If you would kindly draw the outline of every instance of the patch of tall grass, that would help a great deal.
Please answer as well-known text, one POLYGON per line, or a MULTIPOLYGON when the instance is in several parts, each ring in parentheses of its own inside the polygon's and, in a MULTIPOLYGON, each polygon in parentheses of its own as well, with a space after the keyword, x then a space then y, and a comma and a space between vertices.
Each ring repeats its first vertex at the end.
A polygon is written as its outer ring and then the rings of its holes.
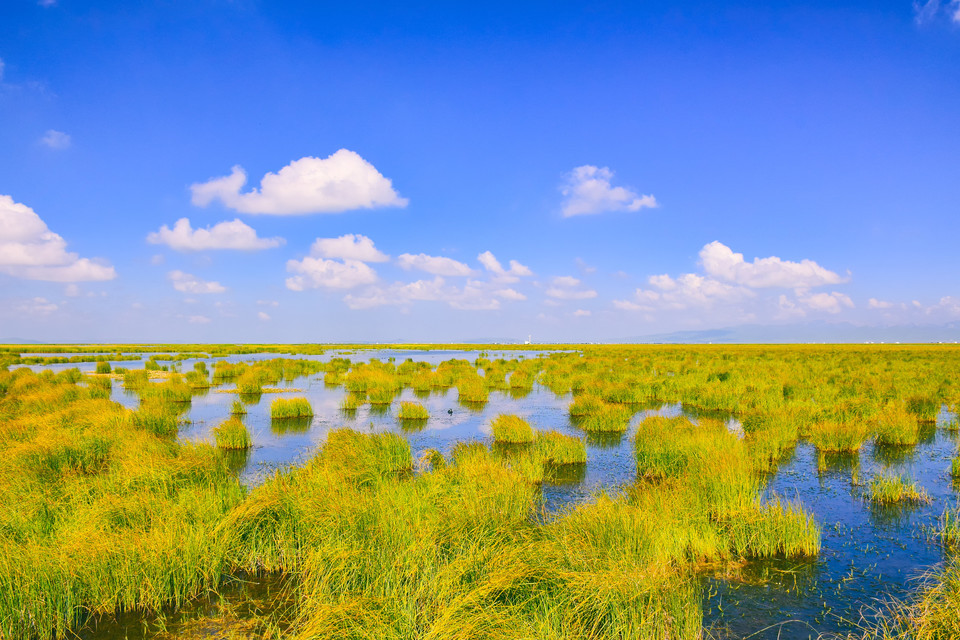
POLYGON ((422 404, 414 402, 401 402, 397 417, 401 420, 427 420, 429 417, 429 412, 422 404))
POLYGON ((234 417, 225 421, 213 430, 217 447, 223 449, 246 449, 252 447, 252 439, 248 430, 244 424, 240 419, 234 417))
POLYGON ((876 416, 876 444, 883 446, 909 446, 916 445, 919 439, 919 425, 917 416, 907 409, 906 405, 901 402, 893 401, 887 403, 876 416))
POLYGON ((308 399, 302 398, 277 398, 271 404, 271 419, 281 419, 306 418, 314 416, 312 407, 308 399))
POLYGON ((876 504, 887 505, 905 503, 927 503, 931 500, 925 491, 912 482, 900 475, 884 472, 874 477, 869 483, 867 493, 870 501, 876 504))
POLYGON ((491 428, 494 442, 510 443, 514 444, 523 443, 532 443, 535 439, 535 434, 529 423, 520 416, 508 414, 499 414, 491 423, 491 428))
POLYGON ((808 436, 811 443, 821 452, 830 452, 851 453, 858 452, 870 434, 870 428, 865 422, 859 421, 848 422, 832 420, 823 420, 810 426, 808 436))

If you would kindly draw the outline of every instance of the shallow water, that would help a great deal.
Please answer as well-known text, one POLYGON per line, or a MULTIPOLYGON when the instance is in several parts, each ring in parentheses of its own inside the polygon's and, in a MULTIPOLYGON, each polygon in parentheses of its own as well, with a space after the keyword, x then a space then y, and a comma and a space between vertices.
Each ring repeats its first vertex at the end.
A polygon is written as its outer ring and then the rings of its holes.
MULTIPOLYGON (((801 501, 823 527, 823 548, 818 558, 808 561, 773 560, 749 563, 735 577, 704 578, 704 621, 715 637, 811 638, 823 632, 849 632, 888 598, 909 596, 922 573, 943 559, 942 549, 930 533, 946 507, 957 505, 956 491, 948 471, 957 447, 957 435, 932 425, 926 428, 919 446, 902 449, 881 449, 867 443, 858 456, 828 457, 820 467, 814 447, 802 441, 769 478, 767 494, 801 501), (868 481, 885 468, 908 475, 927 491, 933 501, 928 505, 882 508, 871 505, 864 496, 868 481)), ((572 396, 559 396, 537 385, 530 393, 491 392, 489 401, 481 406, 461 406, 455 389, 420 395, 406 388, 390 407, 379 409, 366 404, 350 416, 338 410, 346 391, 341 387, 327 387, 321 373, 278 384, 279 388, 299 389, 297 393, 266 393, 249 404, 244 419, 256 444, 249 452, 234 454, 232 461, 245 482, 254 486, 279 467, 301 464, 315 453, 332 429, 344 427, 377 432, 395 431, 409 441, 415 460, 426 448, 435 448, 447 455, 457 442, 477 439, 491 442, 489 422, 500 412, 523 415, 535 428, 583 436, 566 414, 572 396), (303 396, 310 400, 316 417, 299 423, 270 421, 269 408, 273 398, 303 396), (404 399, 424 403, 431 417, 421 429, 403 429, 394 413, 404 399)), ((582 474, 542 487, 547 510, 553 511, 588 499, 599 490, 613 491, 635 480, 635 462, 630 444, 636 425, 649 414, 677 415, 685 411, 679 404, 648 408, 636 414, 627 433, 600 441, 587 439, 587 466, 582 474)), ((211 391, 195 396, 183 415, 189 423, 179 433, 184 440, 213 442, 212 430, 227 417, 236 394, 211 391)), ((372 358, 425 361, 435 365, 450 358, 476 360, 480 352, 379 350, 350 353, 355 362, 372 358)), ((113 399, 134 409, 138 398, 114 382, 113 399)), ((535 358, 543 352, 485 352, 485 358, 535 358)), ((94 370, 95 363, 34 366, 30 368, 94 370)), ((231 356, 228 361, 250 361, 274 358, 277 354, 231 356)), ((318 356, 293 356, 326 361, 341 354, 332 352, 318 356)), ((192 370, 194 359, 180 362, 181 371, 192 370)), ((138 369, 143 363, 118 361, 117 365, 138 369)), ((729 420, 728 428, 740 434, 738 422, 729 420)))

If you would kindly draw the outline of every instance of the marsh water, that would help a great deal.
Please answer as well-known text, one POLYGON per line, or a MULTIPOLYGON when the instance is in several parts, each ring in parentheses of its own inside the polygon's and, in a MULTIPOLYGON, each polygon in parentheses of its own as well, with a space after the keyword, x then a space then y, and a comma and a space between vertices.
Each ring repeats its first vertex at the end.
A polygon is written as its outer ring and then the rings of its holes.
MULTIPOLYGON (((915 591, 924 572, 943 560, 942 550, 932 532, 945 508, 957 505, 957 494, 948 470, 957 445, 957 435, 940 427, 950 417, 943 412, 938 424, 925 426, 918 446, 896 450, 866 444, 858 455, 819 458, 814 448, 802 441, 768 478, 766 494, 801 501, 823 527, 821 554, 808 562, 773 560, 752 562, 730 575, 703 577, 704 624, 715 638, 802 638, 853 631, 892 598, 905 598, 915 591), (877 507, 865 499, 866 483, 883 469, 901 473, 915 480, 932 498, 929 505, 877 507)), ((360 430, 400 432, 408 441, 415 457, 429 447, 447 454, 457 442, 471 440, 491 441, 489 422, 500 412, 522 415, 536 428, 584 436, 567 415, 571 395, 557 395, 538 385, 526 393, 491 391, 489 401, 479 406, 461 406, 455 389, 419 394, 406 388, 390 407, 379 409, 368 404, 348 415, 339 409, 346 390, 325 385, 321 373, 279 383, 277 387, 309 399, 315 415, 311 420, 275 422, 270 419, 270 401, 283 395, 268 393, 242 400, 249 403, 244 421, 252 435, 254 447, 230 460, 245 483, 254 486, 278 468, 301 464, 314 454, 332 429, 347 427, 360 430), (401 400, 416 400, 428 408, 430 418, 420 429, 401 429, 394 412, 401 400)), ((545 484, 542 489, 546 510, 552 513, 590 499, 597 491, 614 491, 635 481, 636 471, 631 442, 636 425, 646 416, 656 414, 672 416, 687 412, 680 404, 648 407, 637 413, 623 437, 587 442, 588 464, 558 482, 545 484)), ((213 442, 212 430, 228 416, 231 404, 237 397, 228 384, 194 396, 183 416, 188 424, 179 431, 183 440, 213 442)), ((373 350, 297 357, 323 360, 348 356, 354 361, 411 359, 435 364, 453 358, 475 360, 479 352, 373 350)), ((120 628, 110 623, 84 637, 99 638, 115 637, 118 632, 135 638, 133 620, 120 628)), ((114 382, 113 400, 135 409, 138 399, 114 382)), ((536 358, 544 352, 483 352, 486 358, 536 358)), ((31 368, 94 370, 95 363, 36 366, 31 368)), ((277 353, 229 357, 230 361, 250 361, 277 357, 277 353)), ((183 372, 192 369, 195 359, 179 363, 183 372)), ((116 366, 139 368, 137 362, 117 362, 116 366)), ((728 427, 736 432, 740 424, 729 418, 728 427)))

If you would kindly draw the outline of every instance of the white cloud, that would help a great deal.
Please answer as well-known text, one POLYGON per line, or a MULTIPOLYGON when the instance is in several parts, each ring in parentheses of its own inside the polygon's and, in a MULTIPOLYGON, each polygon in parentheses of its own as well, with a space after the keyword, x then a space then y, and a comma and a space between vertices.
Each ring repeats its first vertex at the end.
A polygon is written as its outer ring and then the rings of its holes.
POLYGON ((258 312, 257 317, 262 321, 267 321, 271 320, 271 316, 268 314, 262 311, 258 312))
POLYGON ((256 303, 257 305, 261 306, 278 307, 280 302, 273 300, 257 300, 256 303))
POLYGON ((440 276, 470 276, 474 271, 464 263, 446 257, 432 256, 421 253, 416 255, 405 253, 398 256, 398 265, 407 270, 416 269, 440 276))
POLYGON ((880 310, 895 308, 893 307, 902 306, 891 302, 879 300, 875 298, 870 298, 868 301, 868 308, 873 309, 882 309, 880 310))
POLYGON ((693 308, 710 308, 716 305, 742 301, 755 295, 748 289, 722 282, 696 274, 688 273, 674 279, 664 275, 650 277, 649 282, 661 290, 643 289, 639 288, 635 291, 633 301, 615 301, 614 306, 620 309, 651 311, 659 309, 678 310, 693 308))
POLYGON ((580 271, 585 274, 591 274, 597 272, 597 267, 589 265, 586 261, 579 257, 575 258, 575 264, 580 271))
POLYGON ((17 311, 24 314, 33 315, 48 315, 58 310, 58 305, 42 297, 35 297, 20 303, 17 307, 17 311))
POLYGON ((580 279, 570 276, 559 276, 552 279, 552 286, 547 289, 545 293, 548 297, 560 300, 579 300, 595 298, 598 295, 596 291, 591 289, 578 289, 581 283, 580 279))
POLYGON ((279 247, 286 241, 281 237, 267 238, 259 238, 255 230, 238 219, 231 221, 225 221, 204 229, 192 229, 189 218, 180 218, 174 225, 173 230, 164 224, 158 231, 148 234, 147 242, 153 244, 164 244, 177 251, 194 251, 227 249, 251 251, 279 247))
POLYGON ((59 235, 51 231, 43 221, 30 207, 14 201, 10 196, 0 195, 0 272, 27 279, 61 282, 99 281, 115 279, 116 275, 114 268, 105 262, 83 258, 66 250, 66 241, 59 235))
POLYGON ((320 213, 337 213, 357 209, 383 207, 405 207, 409 202, 393 189, 391 181, 378 172, 376 168, 355 152, 345 149, 341 149, 327 158, 306 157, 293 161, 276 173, 267 173, 261 181, 260 188, 240 193, 247 180, 246 172, 239 166, 235 166, 230 175, 191 185, 193 205, 205 206, 218 199, 226 206, 242 213, 285 215, 320 213))
POLYGON ((653 195, 639 195, 633 190, 623 187, 611 187, 612 172, 609 168, 586 165, 576 168, 566 176, 561 192, 565 197, 561 210, 564 217, 594 214, 612 211, 637 211, 643 208, 653 208, 659 206, 653 195))
POLYGON ((837 292, 826 293, 804 294, 797 297, 801 304, 812 310, 835 314, 839 313, 844 308, 852 308, 855 306, 851 299, 847 295, 837 292))
POLYGON ((506 300, 519 301, 527 300, 527 296, 511 288, 506 288, 493 291, 493 295, 506 300))
POLYGON ((397 282, 387 287, 372 287, 359 294, 349 294, 343 299, 351 309, 363 309, 387 305, 404 306, 421 301, 432 301, 441 302, 460 310, 495 310, 500 308, 501 304, 500 300, 523 300, 525 296, 511 289, 493 290, 489 283, 469 280, 461 287, 447 284, 443 277, 438 276, 431 280, 420 280, 409 283, 397 282))
POLYGON ((559 287, 575 287, 580 284, 580 280, 574 277, 570 276, 560 276, 552 278, 552 285, 559 287))
POLYGON ((797 262, 785 261, 777 257, 755 258, 752 263, 745 261, 742 253, 735 253, 728 247, 717 240, 704 246, 699 255, 705 272, 712 277, 753 288, 773 287, 788 288, 807 288, 830 284, 838 284, 849 280, 807 259, 797 262))
POLYGON ((575 310, 572 315, 575 317, 588 317, 592 315, 592 312, 588 310, 580 309, 575 310))
POLYGON ((67 284, 64 290, 64 294, 69 297, 76 297, 80 296, 81 292, 80 288, 76 283, 67 284))
POLYGON ((612 303, 615 308, 622 310, 633 311, 637 311, 644 310, 644 307, 634 302, 627 300, 614 299, 612 303))
POLYGON ((192 315, 188 317, 188 322, 194 324, 206 324, 211 322, 211 319, 209 317, 202 315, 192 315))
POLYGON ((175 290, 185 293, 196 294, 214 294, 226 291, 226 287, 215 281, 205 281, 191 274, 179 270, 175 270, 168 273, 168 277, 171 281, 175 290))
POLYGON ((2 82, 4 78, 5 67, 5 63, 1 57, 0 60, 0 82, 2 82))
POLYGON ((529 268, 515 260, 509 260, 510 270, 505 269, 493 254, 489 250, 478 255, 478 259, 485 269, 494 275, 496 281, 506 283, 517 282, 520 277, 525 277, 532 276, 533 272, 529 268))
POLYGON ((389 260, 389 256, 376 249, 372 240, 364 235, 347 234, 336 238, 317 238, 311 248, 311 254, 316 257, 332 259, 352 260, 363 262, 385 262, 389 260))
POLYGON ((300 261, 291 259, 287 263, 287 272, 298 274, 286 279, 287 288, 296 291, 301 291, 313 288, 347 289, 366 284, 371 284, 377 281, 377 274, 371 267, 362 262, 354 260, 338 261, 309 256, 300 261))
POLYGON ((51 149, 60 150, 69 148, 71 144, 71 136, 63 132, 50 129, 41 137, 40 142, 51 149))
POLYGON ((915 20, 918 24, 924 24, 930 21, 939 13, 940 7, 940 0, 927 0, 923 2, 915 0, 913 4, 915 20))
POLYGON ((663 291, 670 291, 676 289, 677 285, 676 281, 667 274, 650 276, 648 279, 649 284, 663 291))

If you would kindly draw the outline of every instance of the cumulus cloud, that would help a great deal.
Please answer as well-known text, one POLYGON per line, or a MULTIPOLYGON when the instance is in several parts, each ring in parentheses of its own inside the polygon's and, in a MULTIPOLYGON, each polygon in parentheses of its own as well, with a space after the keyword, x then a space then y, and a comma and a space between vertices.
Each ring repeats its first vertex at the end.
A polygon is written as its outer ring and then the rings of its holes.
POLYGON ((813 293, 801 294, 798 298, 799 302, 811 310, 835 314, 839 313, 844 308, 854 308, 854 303, 847 295, 837 292, 832 292, 828 293, 822 292, 820 293, 813 293))
POLYGON ((102 281, 114 279, 116 275, 114 268, 104 261, 81 258, 75 253, 66 251, 66 241, 48 228, 46 224, 30 207, 14 201, 10 196, 0 194, 0 272, 20 278, 60 282, 102 281))
POLYGON ((71 144, 71 136, 66 133, 50 129, 45 132, 40 141, 42 144, 52 149, 59 150, 69 148, 71 144))
POLYGON ((262 321, 267 321, 271 320, 271 316, 263 311, 259 311, 256 316, 262 321))
POLYGON ((579 279, 571 276, 560 276, 552 279, 551 285, 545 292, 548 297, 560 300, 579 300, 595 298, 598 294, 595 290, 579 288, 581 283, 579 279))
POLYGON ((357 153, 346 149, 341 149, 326 158, 306 157, 292 162, 275 173, 269 172, 261 179, 260 188, 241 193, 248 177, 240 166, 234 166, 230 175, 191 185, 193 205, 204 207, 218 199, 227 207, 242 213, 257 214, 290 215, 318 213, 338 213, 351 210, 384 207, 405 207, 409 202, 393 189, 391 181, 357 153))
POLYGON ((588 310, 580 309, 575 310, 572 315, 575 317, 588 317, 592 315, 592 312, 588 310))
POLYGON ((409 283, 398 282, 386 287, 373 287, 358 295, 349 294, 343 299, 351 309, 363 309, 387 305, 403 306, 418 301, 436 301, 445 303, 453 308, 463 310, 494 310, 500 308, 500 300, 484 283, 469 281, 462 287, 448 285, 442 277, 438 276, 431 280, 420 280, 409 283))
POLYGON ((511 288, 506 288, 504 289, 500 289, 493 291, 493 295, 506 300, 519 301, 526 300, 527 296, 511 288))
POLYGON ((876 298, 870 298, 868 301, 868 309, 880 309, 882 310, 889 309, 901 306, 891 302, 885 301, 880 300, 876 298))
POLYGON ((299 261, 292 259, 287 262, 287 271, 296 274, 286 279, 286 288, 297 291, 315 288, 342 289, 348 289, 367 284, 371 284, 377 281, 377 273, 366 263, 354 260, 339 261, 309 256, 299 261))
POLYGON ((149 233, 146 241, 151 244, 164 244, 177 251, 228 250, 241 250, 252 251, 279 247, 286 242, 281 237, 267 238, 259 238, 255 230, 238 219, 231 221, 225 221, 204 229, 193 229, 188 218, 180 218, 174 225, 173 230, 164 224, 158 231, 149 233))
POLYGON ((389 256, 376 249, 372 240, 365 236, 357 234, 347 234, 336 238, 317 238, 311 248, 311 254, 317 257, 332 259, 352 260, 363 262, 385 262, 389 260, 389 256))
POLYGON ((211 319, 209 317, 202 315, 192 315, 188 317, 188 322, 194 324, 206 324, 211 322, 211 319))
POLYGON ((172 283, 175 290, 185 293, 196 294, 214 294, 226 291, 226 287, 215 281, 205 281, 191 274, 179 270, 175 270, 168 273, 168 277, 172 283))
POLYGON ((960 23, 960 0, 948 0, 945 4, 939 0, 928 0, 922 1, 918 0, 913 3, 914 15, 915 20, 918 25, 924 25, 935 20, 941 13, 945 13, 953 22, 960 23))
POLYGON ((441 276, 468 276, 473 274, 473 270, 465 264, 447 257, 433 256, 421 253, 416 255, 405 253, 398 256, 398 265, 407 270, 414 269, 441 276))
POLYGON ((614 187, 610 184, 614 174, 609 168, 585 165, 576 168, 567 175, 561 189, 561 193, 565 198, 561 210, 564 217, 596 214, 613 211, 637 211, 643 208, 654 208, 659 205, 653 195, 639 195, 633 190, 623 187, 614 187))
POLYGON ((478 255, 478 259, 485 269, 493 275, 497 281, 505 283, 517 282, 520 277, 525 277, 532 276, 533 272, 526 266, 515 260, 509 260, 510 269, 505 269, 493 254, 489 250, 478 255))
POLYGON ((797 262, 782 260, 778 257, 756 258, 751 262, 745 262, 743 254, 734 252, 724 244, 714 241, 704 246, 700 252, 700 258, 705 272, 715 278, 753 288, 775 287, 786 288, 809 288, 823 285, 843 283, 848 280, 808 259, 797 262))

